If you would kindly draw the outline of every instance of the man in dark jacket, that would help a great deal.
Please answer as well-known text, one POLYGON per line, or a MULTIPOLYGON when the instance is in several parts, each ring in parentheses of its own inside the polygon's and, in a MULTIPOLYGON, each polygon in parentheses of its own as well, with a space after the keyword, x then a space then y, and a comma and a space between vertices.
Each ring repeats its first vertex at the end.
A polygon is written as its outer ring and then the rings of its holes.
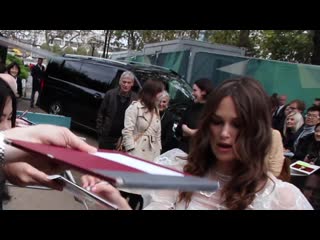
POLYGON ((110 149, 115 149, 117 141, 122 134, 121 133, 124 126, 124 118, 126 109, 130 105, 132 101, 138 99, 137 94, 132 91, 132 88, 134 84, 134 76, 132 72, 126 71, 121 76, 119 82, 119 87, 114 89, 110 90, 106 93, 98 112, 97 120, 98 140, 99 144, 99 148, 110 149))
POLYGON ((43 58, 38 58, 38 62, 37 65, 32 68, 31 74, 33 78, 32 85, 32 90, 30 106, 32 109, 34 106, 34 97, 36 92, 38 92, 39 95, 40 93, 40 87, 41 79, 43 79, 45 67, 41 64, 43 63, 43 58))

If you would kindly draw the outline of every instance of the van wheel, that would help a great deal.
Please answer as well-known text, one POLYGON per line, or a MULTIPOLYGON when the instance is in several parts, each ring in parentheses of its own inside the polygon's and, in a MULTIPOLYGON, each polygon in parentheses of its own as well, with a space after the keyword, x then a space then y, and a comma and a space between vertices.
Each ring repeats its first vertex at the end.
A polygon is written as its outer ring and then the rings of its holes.
POLYGON ((62 107, 61 103, 57 102, 53 102, 49 107, 49 113, 52 114, 58 115, 62 115, 62 107))

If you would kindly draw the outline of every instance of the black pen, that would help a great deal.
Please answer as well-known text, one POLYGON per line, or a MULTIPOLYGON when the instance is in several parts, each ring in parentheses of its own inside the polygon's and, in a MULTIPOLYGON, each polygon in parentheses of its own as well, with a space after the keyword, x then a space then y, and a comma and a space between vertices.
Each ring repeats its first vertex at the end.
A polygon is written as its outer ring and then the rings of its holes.
POLYGON ((21 119, 28 113, 28 110, 24 111, 20 116, 19 114, 18 118, 21 119))

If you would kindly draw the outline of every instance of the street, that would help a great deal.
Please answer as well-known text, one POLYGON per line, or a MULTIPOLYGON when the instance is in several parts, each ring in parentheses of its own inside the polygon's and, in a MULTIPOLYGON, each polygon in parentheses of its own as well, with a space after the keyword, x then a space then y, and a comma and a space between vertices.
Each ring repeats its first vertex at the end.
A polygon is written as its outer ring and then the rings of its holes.
MULTIPOLYGON (((9 186, 9 192, 11 199, 9 202, 4 204, 4 209, 7 210, 84 210, 85 206, 81 203, 75 201, 73 196, 69 193, 65 191, 61 192, 54 190, 44 190, 24 188, 15 186, 9 186)), ((18 100, 18 110, 23 111, 27 110, 28 108, 30 112, 37 112, 44 113, 42 110, 36 107, 35 108, 29 109, 30 104, 31 86, 31 79, 28 79, 26 86, 26 92, 23 98, 18 100)), ((93 137, 86 133, 77 131, 72 131, 77 135, 85 138, 88 143, 94 146, 97 146, 97 141, 93 137)), ((81 173, 74 171, 72 171, 73 176, 78 184, 81 185, 80 179, 81 173)))

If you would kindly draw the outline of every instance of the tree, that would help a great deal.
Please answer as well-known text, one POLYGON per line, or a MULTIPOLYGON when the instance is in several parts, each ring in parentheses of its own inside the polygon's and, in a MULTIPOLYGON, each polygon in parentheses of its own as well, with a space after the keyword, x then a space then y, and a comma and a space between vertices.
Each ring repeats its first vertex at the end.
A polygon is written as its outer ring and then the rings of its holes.
POLYGON ((74 52, 73 48, 69 46, 70 47, 67 47, 62 51, 66 54, 74 54, 74 52))
POLYGON ((261 36, 259 44, 260 49, 259 49, 261 57, 269 59, 302 63, 311 63, 312 41, 312 37, 310 31, 302 30, 263 30, 261 36))
POLYGON ((59 45, 55 44, 52 48, 52 51, 57 54, 62 54, 62 50, 59 45))
POLYGON ((51 51, 51 47, 46 43, 44 43, 39 47, 42 49, 46 50, 51 51))
POLYGON ((311 61, 312 64, 320 65, 320 30, 312 30, 314 31, 310 31, 310 33, 312 37, 313 45, 311 61))
POLYGON ((85 47, 79 47, 76 52, 76 54, 81 55, 87 55, 88 53, 85 47))

